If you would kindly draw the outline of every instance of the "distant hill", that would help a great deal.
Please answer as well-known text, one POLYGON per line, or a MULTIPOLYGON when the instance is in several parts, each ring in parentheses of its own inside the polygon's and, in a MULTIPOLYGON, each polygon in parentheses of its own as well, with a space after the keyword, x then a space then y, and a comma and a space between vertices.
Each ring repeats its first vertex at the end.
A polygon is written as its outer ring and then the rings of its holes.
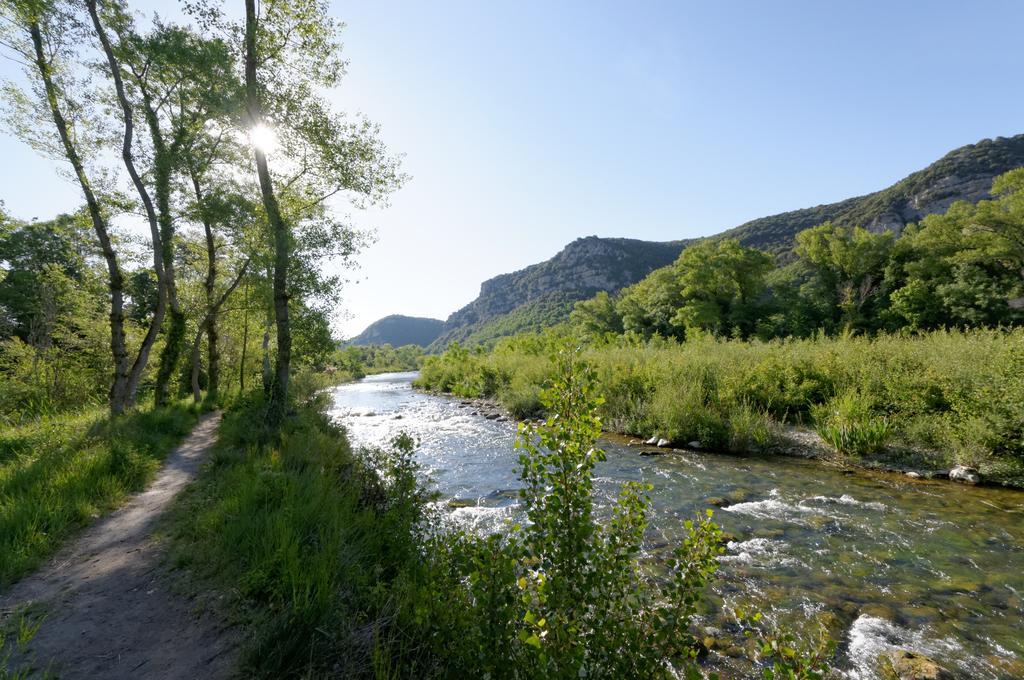
POLYGON ((803 230, 830 220, 840 225, 861 226, 874 231, 891 230, 898 234, 906 224, 917 221, 928 214, 945 212, 952 203, 958 200, 976 202, 987 197, 994 177, 1007 171, 1024 165, 1024 134, 985 140, 953 150, 936 162, 881 191, 842 201, 756 219, 721 233, 711 238, 735 238, 748 247, 755 247, 774 253, 784 253, 792 250, 795 235, 803 230))
POLYGON ((389 344, 395 347, 412 344, 425 347, 431 344, 438 336, 444 328, 444 322, 437 319, 414 317, 399 315, 392 315, 383 318, 371 324, 360 334, 347 343, 351 345, 378 345, 389 344))
MULTIPOLYGON (((684 247, 695 241, 652 242, 595 236, 575 240, 550 260, 483 282, 478 298, 446 319, 443 331, 427 349, 438 352, 455 340, 468 344, 485 344, 497 338, 528 330, 537 330, 566 320, 576 301, 589 298, 600 291, 615 292, 646 277, 652 271, 672 263, 684 247)), ((994 176, 1024 165, 1024 135, 984 140, 956 149, 929 166, 878 192, 838 202, 756 219, 708 238, 735 238, 748 247, 757 247, 785 258, 791 257, 796 233, 829 220, 842 225, 859 225, 875 231, 890 230, 900 234, 904 226, 929 214, 943 212, 956 200, 976 202, 988 196, 994 176)))
POLYGON ((478 298, 449 317, 445 323, 444 330, 430 348, 439 350, 456 340, 473 344, 516 332, 544 327, 565 320, 575 301, 586 299, 603 290, 616 291, 641 279, 655 269, 672 263, 686 245, 685 241, 653 242, 632 239, 591 236, 575 240, 550 259, 515 272, 498 276, 482 283, 478 298))

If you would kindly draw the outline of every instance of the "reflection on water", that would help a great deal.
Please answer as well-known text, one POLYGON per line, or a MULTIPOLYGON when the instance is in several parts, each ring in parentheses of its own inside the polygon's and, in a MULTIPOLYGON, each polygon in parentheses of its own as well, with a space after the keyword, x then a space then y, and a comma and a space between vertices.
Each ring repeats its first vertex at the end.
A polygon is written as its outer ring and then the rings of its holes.
MULTIPOLYGON (((653 518, 649 539, 652 555, 671 548, 686 519, 711 504, 725 506, 714 517, 731 536, 711 601, 712 613, 733 602, 751 602, 774 618, 788 620, 823 611, 840 645, 841 662, 851 679, 875 678, 877 655, 892 649, 911 649, 933 657, 944 666, 970 678, 1024 678, 1024 493, 908 479, 890 475, 845 474, 840 470, 797 459, 744 457, 691 453, 644 457, 620 444, 605 442, 609 459, 596 468, 597 504, 608 504, 625 480, 652 483, 653 518)), ((410 383, 414 373, 377 375, 334 390, 334 415, 345 423, 355 444, 383 445, 400 430, 420 439, 419 460, 445 498, 458 499, 452 515, 483 531, 498 530, 515 512, 517 480, 514 423, 488 420, 456 401, 412 391, 410 383)))

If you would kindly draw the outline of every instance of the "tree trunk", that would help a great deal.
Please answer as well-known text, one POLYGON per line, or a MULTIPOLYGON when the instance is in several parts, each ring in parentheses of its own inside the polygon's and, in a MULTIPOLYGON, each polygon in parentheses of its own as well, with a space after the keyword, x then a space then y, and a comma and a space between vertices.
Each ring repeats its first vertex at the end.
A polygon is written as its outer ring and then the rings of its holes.
MULTIPOLYGON (((209 310, 200 324, 192 345, 191 358, 191 383, 194 401, 199 404, 201 397, 201 392, 199 383, 200 361, 200 351, 201 341, 204 331, 208 331, 214 320, 220 308, 237 287, 246 274, 249 264, 249 260, 245 260, 235 279, 219 299, 211 303, 209 310)), ((208 390, 208 396, 214 396, 216 392, 208 390)))
POLYGON ((239 385, 240 393, 245 393, 245 377, 247 353, 249 322, 249 311, 248 307, 249 303, 248 282, 246 282, 243 309, 243 334, 240 360, 239 379, 239 385))
POLYGON ((106 57, 124 119, 124 130, 122 140, 122 160, 143 204, 150 227, 153 250, 154 270, 158 283, 158 299, 155 312, 135 359, 128 373, 121 398, 124 408, 134 405, 139 384, 153 346, 156 340, 166 312, 168 298, 163 257, 163 246, 158 221, 152 200, 135 166, 132 145, 134 130, 134 122, 131 104, 127 99, 119 65, 108 37, 99 18, 95 0, 85 0, 96 33, 106 57))
MULTIPOLYGON (((272 427, 278 426, 283 418, 288 393, 291 353, 291 340, 287 284, 287 274, 291 238, 288 227, 281 214, 274 190, 266 156, 263 150, 254 144, 254 154, 264 207, 274 238, 273 295, 277 342, 277 355, 268 414, 268 419, 272 427)), ((246 0, 245 73, 249 124, 254 128, 264 124, 257 74, 257 56, 256 52, 257 20, 254 0, 246 0)))
POLYGON ((154 163, 153 184, 156 201, 157 220, 160 233, 164 271, 164 282, 166 287, 170 317, 163 348, 160 354, 154 389, 154 406, 167 406, 169 385, 180 357, 186 330, 186 319, 181 309, 177 293, 174 251, 174 224, 170 201, 172 172, 180 144, 180 136, 176 136, 169 148, 166 144, 155 107, 142 79, 137 76, 137 82, 142 98, 144 115, 149 129, 154 151, 154 163))
POLYGON ((265 326, 262 343, 262 380, 263 390, 266 395, 270 395, 273 384, 273 378, 269 353, 270 329, 272 325, 272 321, 268 317, 265 326))
POLYGON ((72 140, 68 124, 60 108, 57 87, 53 80, 50 65, 46 58, 40 26, 38 20, 33 20, 29 27, 35 55, 35 64, 42 80, 51 115, 62 143, 65 154, 72 166, 85 198, 88 212, 108 270, 107 284, 110 297, 110 348, 113 361, 114 375, 109 394, 109 405, 111 414, 117 416, 127 408, 126 389, 129 376, 129 360, 125 337, 123 302, 123 276, 109 236, 108 226, 84 169, 84 165, 72 140))
MULTIPOLYGON (((206 297, 207 313, 210 318, 206 324, 208 357, 208 374, 207 389, 209 396, 216 397, 219 386, 219 354, 217 324, 218 310, 214 300, 217 275, 217 255, 216 242, 211 220, 207 210, 198 172, 190 165, 189 171, 201 221, 203 225, 206 244, 207 260, 207 271, 204 283, 206 297)), ((193 357, 193 391, 195 394, 197 381, 196 374, 197 359, 193 357)))

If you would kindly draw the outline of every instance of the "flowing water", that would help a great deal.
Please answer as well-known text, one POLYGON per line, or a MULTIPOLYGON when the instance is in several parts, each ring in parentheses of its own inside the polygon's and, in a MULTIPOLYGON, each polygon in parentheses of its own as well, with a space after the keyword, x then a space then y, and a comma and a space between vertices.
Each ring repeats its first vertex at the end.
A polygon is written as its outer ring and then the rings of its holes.
MULTIPOLYGON (((614 439, 602 442, 609 458, 596 469, 597 504, 608 505, 624 481, 643 481, 654 485, 649 550, 654 557, 675 545, 684 520, 712 505, 719 505, 714 518, 732 536, 709 600, 709 627, 724 607, 739 604, 760 608, 771 620, 795 622, 811 618, 825 622, 839 643, 837 664, 849 679, 864 680, 877 677, 877 659, 885 650, 906 649, 927 655, 963 678, 1024 678, 1024 492, 915 480, 888 474, 853 473, 793 458, 743 457, 685 452, 648 457, 614 439)), ((458 401, 413 391, 410 373, 379 375, 334 389, 334 416, 345 423, 355 444, 381 446, 401 430, 420 439, 419 459, 445 499, 453 499, 453 515, 481 531, 499 530, 517 513, 515 423, 488 420, 458 401)), ((721 659, 723 674, 739 677, 753 671, 739 663, 721 659)))

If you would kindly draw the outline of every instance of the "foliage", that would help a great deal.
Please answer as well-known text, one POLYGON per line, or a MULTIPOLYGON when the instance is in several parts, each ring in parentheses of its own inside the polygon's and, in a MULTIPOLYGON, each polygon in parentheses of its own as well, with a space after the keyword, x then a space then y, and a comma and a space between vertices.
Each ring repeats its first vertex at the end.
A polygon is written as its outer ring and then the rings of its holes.
POLYGON ((542 398, 552 415, 545 424, 519 433, 522 497, 528 523, 501 535, 479 536, 454 528, 433 511, 414 458, 415 442, 401 435, 385 450, 352 452, 342 431, 321 413, 324 403, 315 399, 295 404, 296 417, 287 421, 279 444, 263 445, 258 426, 265 408, 262 395, 247 395, 225 416, 210 472, 188 491, 171 518, 173 563, 192 569, 235 594, 240 616, 252 633, 242 670, 256 676, 437 677, 621 677, 640 674, 674 678, 670 665, 698 678, 695 643, 688 628, 703 586, 717 566, 721 540, 709 513, 687 524, 689 534, 656 578, 640 560, 648 504, 645 487, 628 484, 607 517, 598 517, 591 499, 593 464, 605 455, 594 445, 601 428, 593 374, 573 355, 567 355, 542 398))
MULTIPOLYGON (((931 449, 938 461, 970 460, 993 473, 1003 459, 1024 461, 1024 404, 1018 396, 1024 388, 1024 329, 1006 330, 936 331, 913 336, 881 334, 874 337, 849 336, 763 341, 722 340, 706 337, 681 343, 657 338, 646 340, 627 335, 590 344, 583 355, 593 366, 606 401, 599 407, 605 428, 646 438, 656 434, 684 445, 695 440, 710 449, 771 451, 782 425, 801 425, 823 420, 836 424, 829 416, 846 399, 843 420, 862 451, 877 448, 883 441, 892 443, 889 453, 898 456, 905 447, 931 449)), ((425 359, 417 385, 422 388, 505 401, 532 385, 536 389, 553 375, 554 367, 546 353, 566 340, 559 330, 536 335, 524 335, 502 340, 490 353, 472 352, 460 347, 425 359)))
POLYGON ((653 271, 648 277, 614 295, 604 293, 576 304, 571 320, 576 333, 592 342, 611 341, 617 336, 633 334, 646 338, 657 336, 686 339, 705 332, 718 337, 809 337, 816 333, 867 332, 1001 326, 1024 324, 1024 176, 1024 168, 1009 171, 993 180, 992 200, 954 203, 945 214, 928 215, 919 225, 910 224, 901 239, 886 231, 881 233, 828 221, 795 234, 794 260, 774 269, 770 256, 731 239, 710 239, 687 247, 673 265, 653 271))
POLYGON ((97 515, 114 509, 129 493, 140 490, 153 475, 160 461, 196 423, 196 410, 179 404, 165 409, 132 413, 112 420, 96 408, 85 409, 77 414, 46 417, 19 426, 4 428, 0 436, 0 585, 8 584, 35 567, 55 550, 70 533, 88 523, 97 515))
POLYGON ((878 452, 883 449, 892 429, 888 420, 874 415, 863 396, 852 390, 839 395, 825 403, 812 405, 811 412, 816 430, 823 440, 839 453, 846 455, 859 455, 878 452))
MULTIPOLYGON (((315 400, 294 405, 295 416, 286 421, 278 444, 268 445, 262 431, 266 406, 262 393, 244 396, 224 417, 210 472, 189 489, 171 516, 172 560, 177 567, 188 567, 233 593, 252 634, 242 664, 246 675, 281 677, 331 672, 343 676, 371 676, 378 636, 386 632, 394 601, 394 581, 415 559, 414 527, 425 507, 426 496, 417 482, 411 442, 405 437, 395 441, 390 450, 363 455, 352 451, 341 429, 322 414, 323 402, 315 400)), ((295 393, 299 394, 303 384, 295 381, 295 393)))
POLYGON ((521 495, 527 521, 503 534, 484 537, 455 534, 435 537, 420 587, 421 601, 411 616, 421 638, 434 641, 436 666, 429 673, 443 677, 680 677, 701 677, 694 665, 697 646, 688 629, 704 584, 717 567, 721 533, 707 515, 685 523, 688 533, 656 579, 640 561, 648 510, 647 486, 627 483, 607 516, 598 517, 592 503, 593 466, 605 457, 596 444, 601 425, 595 375, 573 352, 563 352, 554 362, 556 370, 539 398, 550 415, 541 426, 521 425, 519 434, 521 495))
POLYGON ((359 377, 370 374, 412 371, 417 370, 425 351, 420 345, 408 345, 393 347, 389 344, 381 345, 351 345, 335 351, 331 361, 336 367, 347 371, 359 377))

